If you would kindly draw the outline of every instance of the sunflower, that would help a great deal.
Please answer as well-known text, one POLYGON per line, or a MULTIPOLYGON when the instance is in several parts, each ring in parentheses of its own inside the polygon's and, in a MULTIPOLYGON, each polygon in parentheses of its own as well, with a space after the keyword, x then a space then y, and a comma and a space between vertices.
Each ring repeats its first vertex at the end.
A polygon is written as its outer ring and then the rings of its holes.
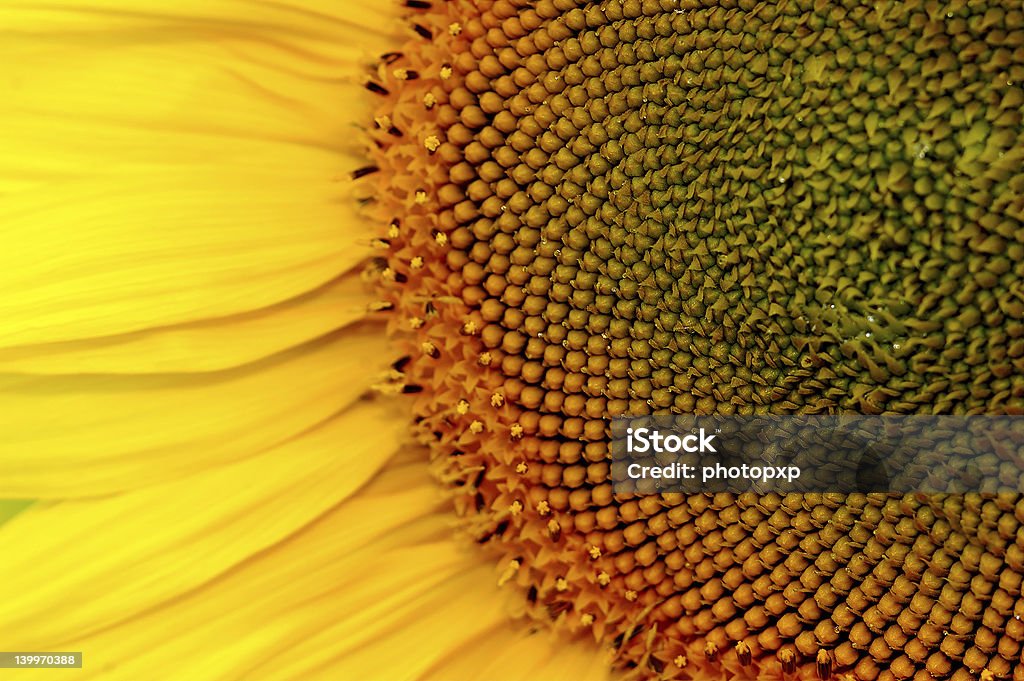
POLYGON ((669 413, 1016 413, 1024 406, 1024 174, 1024 11, 1000 3, 702 2, 683 0, 472 0, 353 3, 326 0, 84 1, 78 4, 17 0, 2 5, 1 209, 6 232, 0 363, 4 408, 0 468, 0 648, 84 652, 84 668, 52 674, 108 679, 601 679, 613 670, 634 678, 1017 678, 1024 634, 1022 503, 1015 498, 860 495, 613 495, 609 477, 607 417, 669 413))

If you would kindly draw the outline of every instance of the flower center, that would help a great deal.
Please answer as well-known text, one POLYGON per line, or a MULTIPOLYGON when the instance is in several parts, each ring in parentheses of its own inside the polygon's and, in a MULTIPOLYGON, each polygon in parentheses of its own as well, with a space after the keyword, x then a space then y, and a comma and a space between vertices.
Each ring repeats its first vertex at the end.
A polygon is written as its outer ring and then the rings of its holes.
POLYGON ((410 354, 398 367, 416 402, 417 425, 468 529, 501 557, 501 581, 520 585, 535 617, 594 637, 615 649, 617 665, 644 677, 695 678, 725 669, 745 677, 805 669, 823 679, 847 671, 859 678, 961 678, 963 670, 1008 677, 1020 658, 1024 551, 1014 542, 1024 507, 1016 498, 805 495, 614 496, 609 478, 607 418, 652 413, 999 413, 1024 409, 1024 139, 1024 11, 995 3, 841 3, 667 0, 408 2, 414 36, 401 52, 385 56, 367 87, 381 98, 373 152, 371 212, 382 222, 380 285, 394 311, 392 330, 410 354))

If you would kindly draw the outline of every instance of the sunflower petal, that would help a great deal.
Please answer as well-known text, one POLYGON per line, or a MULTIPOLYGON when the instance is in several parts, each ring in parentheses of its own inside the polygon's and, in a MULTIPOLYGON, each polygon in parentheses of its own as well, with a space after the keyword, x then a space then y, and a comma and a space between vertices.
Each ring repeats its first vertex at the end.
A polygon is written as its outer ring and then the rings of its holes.
POLYGON ((272 307, 233 316, 153 329, 111 337, 0 349, 0 373, 61 374, 90 374, 187 373, 221 371, 257 361, 320 337, 365 317, 368 303, 365 286, 357 274, 351 273, 307 294, 272 307))
POLYGON ((114 336, 149 328, 239 314, 281 303, 329 282, 366 256, 350 244, 362 228, 347 198, 346 174, 358 164, 353 123, 369 115, 357 99, 358 83, 344 82, 340 74, 353 72, 366 49, 383 49, 380 12, 321 2, 135 2, 129 12, 121 2, 59 3, 14 1, 0 6, 2 80, 0 84, 0 235, 0 285, 6 291, 0 309, 0 347, 114 336))
MULTIPOLYGON (((313 681, 419 679, 432 670, 443 669, 448 657, 509 625, 492 569, 474 552, 466 550, 450 537, 450 521, 422 461, 400 456, 365 488, 292 538, 271 547, 197 589, 87 637, 62 640, 61 647, 84 650, 91 661, 84 678, 123 679, 268 679, 301 678, 313 681)), ((597 679, 589 656, 556 652, 545 657, 564 678, 597 679)), ((515 667, 536 671, 535 660, 508 658, 512 668, 487 677, 476 674, 460 678, 530 678, 515 667)), ((526 652, 521 634, 500 638, 526 652)), ((31 638, 26 644, 49 645, 53 639, 31 638)))
POLYGON ((269 167, 251 167, 224 178, 225 167, 155 170, 116 181, 100 177, 59 187, 20 192, 0 205, 0 229, 5 246, 0 263, 0 284, 4 291, 0 345, 19 345, 112 335, 151 327, 233 314, 276 304, 320 286, 360 262, 366 253, 346 244, 343 230, 338 229, 337 196, 329 181, 331 166, 324 152, 298 149, 295 153, 273 154, 276 163, 304 164, 307 170, 284 180, 269 167), (300 192, 281 191, 284 185, 304 187, 300 192))
POLYGON ((174 479, 264 451, 329 418, 368 390, 388 361, 380 351, 380 325, 362 323, 339 334, 235 370, 203 375, 79 376, 38 377, 0 376, 0 482, 0 497, 53 498, 91 496, 127 490, 174 479))
POLYGON ((17 546, 0 565, 0 596, 4 601, 0 639, 18 649, 33 649, 37 643, 61 641, 109 626, 200 586, 312 522, 358 489, 380 469, 397 445, 396 429, 390 426, 398 415, 391 403, 368 403, 352 409, 313 430, 262 455, 199 475, 139 491, 92 501, 64 502, 36 506, 0 528, 0 545, 17 546), (342 448, 337 446, 353 432, 365 433, 342 448), (45 616, 60 611, 61 617, 45 616))
POLYGON ((530 631, 525 626, 505 623, 480 634, 458 650, 450 654, 422 677, 423 681, 453 681, 457 679, 500 679, 504 681, 605 681, 611 677, 608 656, 602 654, 592 641, 571 640, 550 631, 530 631))
MULTIPOLYGON (((260 668, 350 612, 353 591, 349 584, 359 576, 370 576, 368 558, 380 558, 396 548, 415 546, 447 535, 448 519, 440 510, 439 492, 429 481, 422 461, 414 465, 392 466, 360 492, 288 540, 252 556, 222 576, 155 608, 146 609, 125 601, 122 605, 138 614, 85 637, 60 638, 61 631, 47 626, 40 610, 38 618, 28 618, 29 629, 18 634, 17 640, 29 646, 55 646, 84 651, 91 662, 84 677, 110 679, 189 679, 276 678, 260 668)), ((160 587, 150 580, 136 589, 141 594, 160 587)), ((13 625, 12 617, 3 611, 3 636, 13 625)), ((168 513, 181 512, 173 499, 162 504, 168 513)), ((385 577, 391 578, 408 566, 394 564, 385 577)))

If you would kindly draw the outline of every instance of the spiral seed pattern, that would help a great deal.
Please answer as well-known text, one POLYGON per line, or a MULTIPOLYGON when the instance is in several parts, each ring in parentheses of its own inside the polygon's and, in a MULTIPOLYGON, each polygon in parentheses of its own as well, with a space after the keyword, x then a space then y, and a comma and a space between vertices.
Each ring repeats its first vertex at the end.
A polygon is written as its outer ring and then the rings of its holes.
POLYGON ((535 617, 592 637, 615 651, 615 664, 641 678, 699 678, 723 672, 736 678, 1022 679, 1024 502, 1016 497, 841 495, 708 495, 614 496, 609 481, 607 418, 654 413, 1022 413, 1024 391, 1024 10, 1009 3, 635 0, 410 1, 410 41, 372 69, 366 88, 381 101, 372 136, 374 165, 355 172, 369 188, 368 211, 379 223, 377 277, 395 336, 408 352, 385 385, 414 394, 417 426, 468 530, 499 557, 499 583, 518 585, 535 617))

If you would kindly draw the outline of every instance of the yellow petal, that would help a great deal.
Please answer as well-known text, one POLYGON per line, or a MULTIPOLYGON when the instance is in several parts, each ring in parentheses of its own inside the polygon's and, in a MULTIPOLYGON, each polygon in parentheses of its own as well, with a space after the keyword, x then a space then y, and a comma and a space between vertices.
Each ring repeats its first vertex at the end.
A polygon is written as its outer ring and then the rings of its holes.
POLYGON ((335 335, 239 369, 203 375, 77 376, 39 377, 0 377, 0 497, 52 498, 90 496, 127 490, 171 480, 266 450, 331 417, 366 391, 389 361, 380 350, 381 325, 364 323, 335 335))
POLYGON ((0 373, 65 374, 122 374, 220 371, 253 362, 325 335, 364 317, 369 303, 365 285, 356 273, 349 273, 316 290, 278 305, 244 314, 153 329, 111 337, 0 349, 0 373))
MULTIPOLYGON (((448 518, 440 509, 438 490, 428 482, 422 460, 413 465, 392 466, 363 490, 294 537, 245 561, 227 574, 156 609, 140 610, 138 616, 86 637, 76 637, 52 644, 83 650, 92 661, 85 677, 109 679, 238 679, 315 633, 316 627, 329 624, 350 611, 353 591, 350 582, 358 576, 373 577, 366 559, 373 555, 379 558, 390 550, 447 535, 448 518)), ((50 645, 50 641, 35 637, 25 644, 50 645)), ((178 509, 172 499, 164 503, 172 513, 178 509)), ((272 678, 262 673, 255 678, 272 678)))
POLYGON ((325 284, 355 265, 365 254, 352 246, 353 235, 365 231, 347 199, 346 174, 359 164, 354 123, 370 119, 359 85, 350 77, 363 55, 383 50, 388 37, 373 27, 387 24, 379 11, 321 2, 137 2, 127 12, 123 2, 91 2, 77 8, 65 4, 14 1, 0 5, 1 44, 0 117, 0 273, 0 347, 115 336, 149 328, 239 314, 279 304, 325 284))
POLYGON ((592 641, 571 639, 559 633, 543 629, 529 628, 526 623, 510 623, 506 622, 480 634, 456 651, 450 651, 447 656, 422 677, 423 681, 453 681, 461 679, 499 679, 503 681, 603 681, 611 678, 609 654, 603 654, 592 641))
MULTIPOLYGON (((592 646, 561 648, 568 641, 543 642, 509 621, 490 561, 450 538, 450 520, 422 460, 401 456, 364 489, 295 536, 253 556, 219 578, 162 605, 83 638, 53 639, 33 638, 23 643, 83 650, 90 662, 79 678, 176 680, 276 679, 394 681, 436 677, 448 668, 461 675, 442 674, 447 681, 526 678, 600 680, 592 646), (486 665, 475 671, 462 665, 449 666, 455 657, 484 658, 484 654, 466 653, 470 645, 482 645, 493 662, 501 661, 509 667, 486 665), (495 674, 481 675, 481 670, 493 669, 495 674)), ((131 549, 123 551, 121 560, 130 564, 131 549)))
POLYGON ((357 406, 321 426, 259 456, 184 479, 94 501, 73 501, 37 505, 0 528, 0 546, 19 548, 7 552, 0 566, 0 599, 4 600, 0 640, 21 651, 89 634, 122 621, 198 587, 298 531, 357 490, 382 467, 398 444, 394 421, 402 416, 392 403, 380 402, 357 406))
POLYGON ((269 155, 277 163, 305 166, 288 177, 270 167, 232 168, 213 165, 207 168, 153 170, 132 177, 83 179, 58 187, 22 191, 0 203, 0 235, 5 245, 0 262, 0 286, 5 292, 0 307, 0 344, 9 346, 111 335, 161 325, 222 316, 272 305, 322 285, 358 263, 366 254, 348 243, 345 230, 338 227, 337 192, 329 180, 333 164, 327 152, 298 148, 269 155))
MULTIPOLYGON (((39 160, 39 167, 60 170, 65 162, 65 176, 93 175, 111 170, 95 157, 147 164, 182 161, 216 164, 222 157, 204 158, 202 136, 226 138, 205 140, 205 151, 216 152, 224 140, 286 141, 322 148, 337 148, 352 141, 352 121, 369 111, 369 100, 357 91, 358 66, 395 44, 393 15, 398 3, 345 3, 322 1, 253 2, 244 0, 184 0, 172 4, 149 0, 134 1, 129 11, 122 0, 92 0, 80 3, 53 3, 42 0, 11 0, 0 5, 0 23, 6 34, 0 52, 5 67, 3 121, 19 124, 0 151, 20 175, 31 154, 17 152, 45 146, 56 156, 39 160), (90 126, 100 137, 78 136, 76 125, 90 126)), ((229 145, 221 152, 237 162, 245 149, 229 145)), ((282 176, 301 168, 277 167, 282 176)))

